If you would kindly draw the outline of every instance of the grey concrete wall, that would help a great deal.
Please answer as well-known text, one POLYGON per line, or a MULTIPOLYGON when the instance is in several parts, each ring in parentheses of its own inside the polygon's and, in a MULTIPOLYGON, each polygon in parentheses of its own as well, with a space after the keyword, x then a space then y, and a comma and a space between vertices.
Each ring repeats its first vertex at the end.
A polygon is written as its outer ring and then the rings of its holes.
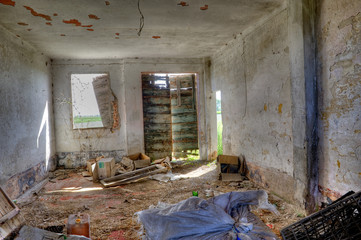
POLYGON ((290 78, 288 34, 288 15, 286 9, 266 20, 266 21, 248 33, 232 41, 212 58, 212 81, 216 89, 220 89, 222 94, 223 147, 224 154, 237 155, 244 155, 250 169, 250 177, 255 181, 269 187, 274 191, 292 200, 294 193, 294 185, 292 116, 291 83, 290 78))
MULTIPOLYGON (((171 73, 194 72, 199 74, 198 103, 199 119, 206 119, 207 111, 205 105, 206 90, 203 85, 204 79, 204 64, 203 59, 160 59, 135 59, 113 60, 57 60, 53 62, 55 119, 56 139, 56 147, 59 158, 59 165, 71 168, 84 165, 87 159, 101 155, 110 156, 115 157, 116 160, 120 160, 122 156, 144 151, 143 111, 142 98, 141 76, 142 72, 158 72, 171 73), (112 132, 108 129, 91 129, 73 130, 71 119, 71 96, 70 75, 73 73, 96 73, 99 72, 108 72, 111 80, 111 88, 119 100, 120 128, 112 132)), ((213 151, 207 146, 206 122, 199 121, 199 127, 200 133, 199 137, 201 158, 206 160, 209 153, 213 151)))
POLYGON ((327 196, 334 199, 350 190, 359 191, 361 186, 361 123, 360 119, 361 109, 361 4, 359 0, 341 0, 337 1, 318 1, 318 23, 317 27, 318 37, 318 55, 319 67, 318 76, 319 98, 319 111, 320 115, 319 124, 319 145, 320 171, 319 188, 323 196, 327 196))
POLYGON ((87 160, 102 155, 109 157, 113 157, 118 160, 126 154, 127 150, 125 124, 124 91, 123 66, 123 60, 55 60, 52 65, 53 77, 54 85, 53 89, 54 95, 54 109, 56 137, 56 149, 59 159, 58 165, 70 168, 84 166, 87 160), (112 91, 118 99, 118 110, 120 117, 120 128, 113 131, 105 128, 91 129, 73 129, 72 118, 71 74, 79 73, 108 73, 110 77, 110 83, 112 91))
POLYGON ((55 153, 53 131, 51 78, 50 67, 50 59, 37 52, 34 48, 0 26, 0 108, 0 130, 1 134, 0 143, 0 184, 4 187, 11 197, 17 197, 37 182, 43 179, 47 174, 48 170, 54 167, 53 158, 52 158, 55 153))
POLYGON ((197 91, 198 97, 198 104, 197 108, 198 112, 198 122, 200 155, 201 159, 207 159, 207 157, 212 150, 207 147, 208 138, 211 137, 206 135, 206 124, 205 120, 208 113, 205 105, 207 90, 204 86, 204 66, 203 59, 124 59, 124 79, 125 89, 126 133, 127 149, 129 154, 139 152, 144 152, 143 112, 142 99, 141 73, 153 73, 157 72, 170 73, 198 73, 198 87, 197 91))

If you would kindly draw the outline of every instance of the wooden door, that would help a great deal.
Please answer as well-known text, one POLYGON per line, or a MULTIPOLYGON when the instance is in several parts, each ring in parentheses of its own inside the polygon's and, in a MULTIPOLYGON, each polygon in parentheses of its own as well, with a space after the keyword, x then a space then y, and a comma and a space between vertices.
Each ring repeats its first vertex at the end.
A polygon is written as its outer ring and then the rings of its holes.
POLYGON ((173 156, 178 157, 187 157, 187 152, 198 149, 198 138, 197 117, 196 102, 195 79, 195 74, 184 74, 180 75, 170 75, 171 104, 172 138, 172 142, 173 156))
POLYGON ((153 74, 143 74, 142 77, 143 103, 144 129, 144 134, 145 152, 152 160, 162 158, 167 156, 172 157, 172 139, 171 116, 171 106, 170 93, 169 78, 167 75, 153 74))

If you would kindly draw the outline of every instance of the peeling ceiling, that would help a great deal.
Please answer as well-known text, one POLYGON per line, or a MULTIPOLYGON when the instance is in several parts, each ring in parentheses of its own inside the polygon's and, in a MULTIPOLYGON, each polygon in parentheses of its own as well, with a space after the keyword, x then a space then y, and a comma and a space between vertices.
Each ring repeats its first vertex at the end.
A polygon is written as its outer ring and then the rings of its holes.
POLYGON ((266 19, 269 15, 286 7, 286 0, 139 0, 140 10, 144 17, 144 26, 138 37, 141 15, 138 9, 138 0, 38 0, 0 0, 0 24, 18 37, 30 43, 40 51, 51 58, 91 59, 102 58, 153 57, 205 57, 211 55, 237 35, 266 19))

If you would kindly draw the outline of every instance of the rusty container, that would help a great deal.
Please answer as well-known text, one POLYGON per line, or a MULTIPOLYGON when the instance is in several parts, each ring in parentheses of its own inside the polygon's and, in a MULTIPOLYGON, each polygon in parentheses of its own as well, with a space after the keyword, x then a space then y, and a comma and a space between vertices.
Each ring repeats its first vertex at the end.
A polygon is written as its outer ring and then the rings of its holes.
POLYGON ((68 217, 67 230, 67 234, 70 235, 79 235, 84 236, 90 238, 90 218, 88 214, 82 214, 78 213, 80 214, 73 214, 68 217))

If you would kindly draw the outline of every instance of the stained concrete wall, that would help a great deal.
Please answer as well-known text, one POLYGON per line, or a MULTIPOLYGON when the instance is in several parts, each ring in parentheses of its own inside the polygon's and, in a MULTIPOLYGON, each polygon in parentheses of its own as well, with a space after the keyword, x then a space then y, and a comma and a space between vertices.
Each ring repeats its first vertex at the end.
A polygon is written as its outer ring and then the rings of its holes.
POLYGON ((0 130, 1 134, 0 143, 0 183, 12 198, 17 197, 45 177, 48 171, 54 167, 53 157, 55 153, 52 110, 52 98, 50 64, 50 59, 37 52, 34 48, 0 26, 0 94, 1 98, 0 107, 0 130))
POLYGON ((53 88, 54 96, 54 108, 56 139, 56 149, 59 160, 58 164, 67 168, 79 167, 85 165, 87 160, 102 155, 109 157, 113 157, 118 160, 126 154, 127 150, 125 126, 124 91, 123 64, 123 60, 54 60, 52 66, 54 86, 53 88), (120 128, 113 131, 105 128, 89 129, 73 129, 72 118, 71 74, 80 74, 83 73, 109 73, 111 89, 118 100, 118 110, 120 117, 120 128))
POLYGON ((223 153, 238 156, 244 155, 250 171, 250 177, 255 181, 269 187, 274 191, 289 199, 293 199, 294 192, 293 165, 293 148, 291 87, 289 59, 288 24, 288 15, 286 9, 270 18, 247 34, 239 36, 216 54, 212 59, 212 80, 215 90, 221 90, 222 96, 223 148, 223 153))
POLYGON ((56 147, 59 160, 59 165, 71 168, 84 165, 87 159, 102 155, 114 157, 118 161, 125 155, 144 151, 143 111, 141 77, 142 73, 156 72, 173 73, 191 72, 198 73, 198 109, 199 127, 199 142, 201 158, 206 159, 216 148, 216 144, 210 146, 210 136, 206 134, 211 125, 205 120, 208 112, 205 106, 206 97, 211 95, 212 93, 204 87, 205 81, 209 81, 209 77, 205 79, 203 59, 157 59, 136 59, 102 60, 57 60, 53 62, 55 119, 56 139, 56 147), (75 73, 97 73, 99 72, 105 72, 109 73, 111 81, 111 88, 119 100, 120 128, 112 132, 108 129, 92 129, 72 130, 72 119, 70 74, 75 73))
POLYGON ((318 41, 317 51, 319 66, 318 76, 319 110, 320 115, 319 124, 319 151, 320 164, 319 189, 323 195, 335 199, 350 190, 359 191, 361 186, 361 123, 360 119, 361 107, 361 2, 357 0, 349 0, 329 1, 323 0, 318 2, 318 19, 317 23, 318 41))

